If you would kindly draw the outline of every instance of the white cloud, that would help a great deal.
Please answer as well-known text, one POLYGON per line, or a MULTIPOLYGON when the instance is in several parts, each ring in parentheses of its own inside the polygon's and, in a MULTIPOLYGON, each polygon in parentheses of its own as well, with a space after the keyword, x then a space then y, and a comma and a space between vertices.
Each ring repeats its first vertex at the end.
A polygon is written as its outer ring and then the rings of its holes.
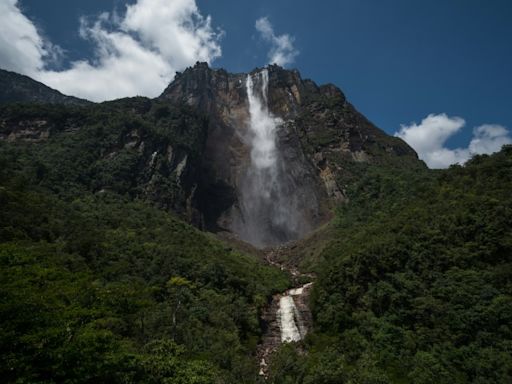
POLYGON ((0 66, 9 69, 27 74, 64 93, 96 101, 100 101, 129 96, 142 95, 152 97, 157 96, 173 78, 176 71, 181 70, 197 61, 205 61, 210 62, 221 55, 219 40, 223 34, 211 27, 211 19, 201 15, 194 0, 139 0, 134 4, 128 5, 124 15, 104 13, 94 20, 81 19, 80 35, 94 44, 95 50, 94 60, 84 60, 72 62, 69 69, 62 71, 50 71, 44 69, 44 64, 50 54, 49 46, 40 35, 32 22, 23 15, 17 5, 17 0, 8 0, 7 7, 0 8, 0 31, 7 30, 10 43, 0 40, 0 66), (7 24, 2 21, 12 19, 18 20, 7 24))
POLYGON ((6 69, 32 75, 44 67, 44 58, 52 55, 51 49, 39 34, 35 26, 29 19, 25 17, 17 6, 17 0, 2 0, 0 3, 0 67, 6 69))
POLYGON ((510 132, 504 127, 500 125, 485 124, 474 129, 474 136, 470 143, 469 148, 470 153, 475 154, 486 154, 499 151, 503 145, 510 144, 512 143, 510 132))
POLYGON ((463 164, 475 154, 488 154, 499 151, 503 145, 512 143, 512 139, 509 132, 505 127, 498 125, 485 124, 475 128, 473 132, 473 137, 467 148, 460 148, 450 149, 445 146, 447 140, 462 129, 466 124, 465 120, 459 117, 450 117, 445 114, 430 114, 418 124, 414 123, 410 125, 402 125, 399 131, 394 134, 408 143, 411 147, 415 149, 421 159, 425 161, 430 168, 445 168, 452 164, 463 164))
POLYGON ((271 48, 268 54, 269 62, 272 64, 277 64, 281 66, 285 66, 288 64, 292 63, 299 52, 293 47, 294 38, 287 34, 283 34, 278 36, 276 35, 272 26, 267 17, 262 17, 256 21, 255 26, 263 39, 271 44, 271 48))

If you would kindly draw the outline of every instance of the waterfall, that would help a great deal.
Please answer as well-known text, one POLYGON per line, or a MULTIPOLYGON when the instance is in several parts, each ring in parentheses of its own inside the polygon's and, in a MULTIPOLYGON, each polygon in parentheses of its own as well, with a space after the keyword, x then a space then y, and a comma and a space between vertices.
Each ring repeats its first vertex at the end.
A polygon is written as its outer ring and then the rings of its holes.
POLYGON ((298 325, 296 321, 298 317, 298 311, 292 297, 287 295, 280 298, 279 305, 279 309, 277 315, 280 327, 281 335, 281 342, 288 342, 297 341, 301 340, 301 336, 298 325))
POLYGON ((235 223, 236 231, 242 239, 260 247, 277 244, 298 238, 304 231, 305 226, 301 211, 303 207, 298 196, 295 183, 290 172, 280 156, 278 134, 283 125, 283 120, 273 115, 268 107, 269 75, 267 68, 253 75, 249 74, 246 79, 246 87, 249 109, 248 134, 248 141, 250 149, 250 162, 241 179, 239 206, 241 213, 241 218, 239 222, 235 223))
POLYGON ((267 192, 272 186, 270 182, 274 181, 277 171, 276 140, 275 140, 277 125, 283 122, 271 114, 268 109, 268 72, 265 68, 260 74, 261 79, 261 95, 263 99, 263 103, 259 96, 254 89, 254 83, 251 75, 248 75, 246 81, 246 87, 249 105, 250 129, 253 136, 251 146, 251 158, 253 169, 261 179, 261 181, 266 183, 264 190, 267 192))
POLYGON ((279 306, 276 315, 280 330, 281 336, 281 342, 289 342, 302 340, 307 332, 307 328, 295 302, 294 297, 300 297, 304 295, 306 290, 310 289, 313 283, 308 283, 299 287, 287 290, 279 300, 279 306))

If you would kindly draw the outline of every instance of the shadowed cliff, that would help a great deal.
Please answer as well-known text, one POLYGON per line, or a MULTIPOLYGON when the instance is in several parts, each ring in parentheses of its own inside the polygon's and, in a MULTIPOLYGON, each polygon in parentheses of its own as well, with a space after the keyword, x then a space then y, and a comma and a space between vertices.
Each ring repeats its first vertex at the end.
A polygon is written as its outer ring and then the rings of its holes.
POLYGON ((222 69, 212 69, 205 63, 198 63, 177 76, 157 99, 130 98, 97 104, 67 97, 29 78, 6 72, 0 78, 17 83, 0 91, 0 98, 5 105, 0 116, 0 139, 12 142, 29 142, 44 154, 38 161, 47 174, 57 173, 60 168, 75 164, 64 177, 53 177, 52 189, 70 183, 97 192, 112 190, 152 201, 158 206, 175 212, 198 227, 216 232, 223 231, 231 232, 240 239, 261 247, 284 243, 301 238, 329 219, 335 206, 347 200, 346 193, 348 186, 361 179, 369 167, 425 168, 414 151, 400 139, 388 136, 370 122, 353 107, 338 88, 330 84, 319 86, 309 79, 302 79, 298 71, 285 69, 274 65, 256 69, 249 74, 232 74, 222 69), (254 168, 256 126, 265 120, 272 133, 264 139, 271 144, 272 169, 262 173, 254 168), (247 84, 250 77, 258 107, 251 112, 247 84), (12 97, 15 89, 25 89, 30 97, 12 97), (23 101, 38 101, 30 107, 11 103, 23 101), (65 144, 67 149, 63 154, 51 149, 65 144), (81 161, 85 152, 91 160, 86 164, 81 161))
MULTIPOLYGON (((266 95, 258 95, 267 105, 269 114, 279 120, 275 134, 275 142, 279 165, 280 185, 288 199, 279 205, 288 204, 287 210, 298 210, 302 214, 293 228, 283 228, 261 218, 256 228, 267 227, 267 232, 256 238, 252 237, 256 229, 246 230, 247 217, 244 188, 251 165, 251 120, 246 83, 248 74, 231 74, 222 69, 210 69, 206 63, 198 63, 193 67, 181 72, 158 99, 174 103, 185 103, 196 108, 208 116, 208 130, 201 168, 201 183, 197 200, 199 210, 203 213, 206 227, 211 230, 226 230, 237 233, 244 239, 260 246, 282 243, 300 238, 327 220, 332 206, 345 200, 345 187, 360 173, 360 169, 368 165, 403 166, 423 166, 412 149, 400 139, 388 136, 356 111, 340 90, 331 84, 319 86, 310 80, 303 80, 297 70, 286 70, 273 64, 264 70, 269 74, 266 95)), ((264 69, 256 69, 249 74, 254 81, 255 90, 261 88, 261 79, 258 75, 264 69)), ((269 204, 258 212, 269 218, 277 208, 269 204)))

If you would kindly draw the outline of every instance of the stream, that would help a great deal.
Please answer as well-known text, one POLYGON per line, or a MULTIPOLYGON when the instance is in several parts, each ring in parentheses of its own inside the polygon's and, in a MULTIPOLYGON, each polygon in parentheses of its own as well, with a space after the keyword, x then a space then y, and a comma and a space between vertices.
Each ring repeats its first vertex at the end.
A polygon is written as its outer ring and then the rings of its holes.
MULTIPOLYGON (((282 343, 297 342, 303 340, 312 324, 312 318, 308 303, 309 297, 313 284, 314 283, 311 282, 289 289, 284 292, 274 295, 270 304, 264 311, 262 317, 262 321, 265 327, 262 342, 258 348, 258 356, 260 369, 258 373, 266 379, 268 376, 268 367, 271 354, 277 350, 282 343)), ((272 260, 272 253, 270 252, 266 258, 267 262, 284 270, 288 270, 296 281, 301 275, 298 271, 293 268, 288 268, 272 260)))

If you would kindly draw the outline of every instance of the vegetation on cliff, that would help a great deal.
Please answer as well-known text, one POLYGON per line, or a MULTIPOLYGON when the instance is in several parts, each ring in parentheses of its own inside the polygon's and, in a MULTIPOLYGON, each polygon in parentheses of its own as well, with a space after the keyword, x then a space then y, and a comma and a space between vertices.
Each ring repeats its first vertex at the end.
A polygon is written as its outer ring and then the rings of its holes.
POLYGON ((48 383, 63 382, 72 383, 162 383, 229 383, 252 382, 257 378, 257 363, 253 355, 260 335, 259 312, 270 294, 288 288, 288 278, 279 270, 266 266, 254 257, 242 254, 182 221, 174 214, 150 204, 140 189, 145 169, 165 171, 167 161, 152 155, 154 147, 172 145, 175 153, 181 151, 193 159, 197 139, 193 130, 201 120, 189 110, 155 106, 143 98, 84 108, 66 108, 54 106, 4 106, 0 113, 6 125, 25 120, 44 120, 51 132, 48 138, 36 142, 20 140, 0 141, 0 347, 0 374, 5 382, 48 383), (140 149, 142 140, 146 149, 141 150, 125 145, 134 130, 142 139, 133 138, 140 149), (145 104, 149 109, 143 119, 130 111, 145 104), (168 123, 164 133, 149 117, 168 123), (188 128, 177 137, 173 136, 180 127, 188 128), (102 157, 107 149, 113 154, 107 160, 102 157))
MULTIPOLYGON (((257 376, 256 345, 261 339, 260 311, 272 294, 290 287, 286 274, 192 226, 204 227, 207 212, 215 219, 233 205, 233 186, 212 177, 211 169, 226 167, 225 180, 234 181, 231 151, 212 162, 211 154, 221 145, 234 149, 219 132, 221 114, 216 109, 247 108, 237 85, 241 78, 200 65, 180 77, 188 94, 176 91, 176 99, 129 98, 101 104, 81 104, 46 93, 48 89, 21 79, 19 85, 28 94, 42 92, 36 101, 63 102, 69 104, 15 104, 0 106, 0 375, 6 383, 256 383, 262 380, 257 376), (209 129, 218 135, 208 148, 209 129), (232 83, 235 96, 223 91, 232 83), (225 97, 233 104, 214 104, 225 97), (198 98, 197 106, 181 103, 198 98)), ((272 383, 332 384, 443 383, 503 383, 512 381, 512 146, 492 156, 477 156, 466 165, 439 171, 429 171, 404 142, 387 136, 357 112, 334 86, 318 87, 295 72, 273 67, 270 98, 290 119, 284 140, 314 177, 301 179, 325 190, 325 205, 338 206, 334 220, 312 236, 283 251, 284 264, 300 264, 317 275, 311 302, 315 328, 300 345, 285 344, 272 359, 268 379, 272 383)))
POLYGON ((341 208, 336 219, 333 239, 323 251, 312 303, 316 329, 305 342, 310 354, 300 355, 287 345, 274 360, 271 383, 503 383, 512 381, 512 258, 512 147, 505 147, 501 152, 491 156, 477 156, 464 166, 454 166, 444 171, 404 172, 398 173, 379 169, 369 173, 350 192, 350 203, 341 208))

